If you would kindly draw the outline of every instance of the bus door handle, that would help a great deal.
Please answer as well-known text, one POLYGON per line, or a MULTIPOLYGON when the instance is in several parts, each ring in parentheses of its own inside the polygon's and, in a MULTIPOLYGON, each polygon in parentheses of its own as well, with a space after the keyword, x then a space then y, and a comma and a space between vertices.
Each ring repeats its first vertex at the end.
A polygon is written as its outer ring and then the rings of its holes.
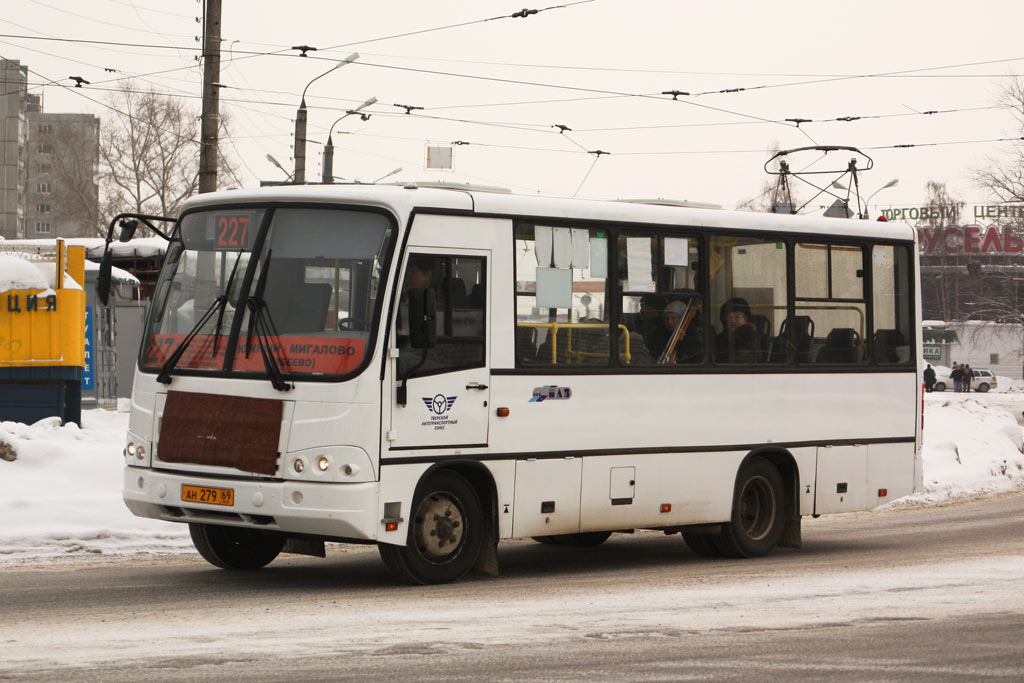
POLYGON ((475 382, 470 383, 466 385, 466 390, 485 390, 489 388, 486 384, 482 384, 475 382))

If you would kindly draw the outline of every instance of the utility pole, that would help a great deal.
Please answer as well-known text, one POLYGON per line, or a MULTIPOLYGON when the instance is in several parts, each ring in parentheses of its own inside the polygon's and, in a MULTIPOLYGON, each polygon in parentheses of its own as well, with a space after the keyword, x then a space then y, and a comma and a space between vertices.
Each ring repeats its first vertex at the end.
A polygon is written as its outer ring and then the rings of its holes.
POLYGON ((294 137, 294 161, 293 184, 305 184, 305 151, 307 120, 307 109, 304 95, 296 115, 294 137))
POLYGON ((213 192, 217 190, 219 113, 219 91, 221 24, 221 0, 205 0, 203 56, 204 66, 199 169, 199 193, 213 192))

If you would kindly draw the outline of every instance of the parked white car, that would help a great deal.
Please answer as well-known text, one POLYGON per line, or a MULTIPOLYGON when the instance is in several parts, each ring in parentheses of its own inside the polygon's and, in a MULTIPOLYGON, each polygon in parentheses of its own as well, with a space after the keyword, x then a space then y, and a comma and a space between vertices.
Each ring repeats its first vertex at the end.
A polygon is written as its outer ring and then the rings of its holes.
MULTIPOLYGON (((972 370, 973 379, 971 385, 971 391, 986 392, 997 387, 997 381, 995 375, 987 369, 980 368, 972 370)), ((945 391, 948 387, 951 391, 955 385, 949 375, 937 375, 934 387, 934 391, 945 391)))

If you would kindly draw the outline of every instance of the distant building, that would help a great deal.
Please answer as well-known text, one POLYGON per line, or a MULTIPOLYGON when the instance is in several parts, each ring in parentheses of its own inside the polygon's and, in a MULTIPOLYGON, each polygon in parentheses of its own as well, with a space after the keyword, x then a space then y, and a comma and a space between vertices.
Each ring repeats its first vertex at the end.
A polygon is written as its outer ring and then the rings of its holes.
POLYGON ((25 216, 26 196, 24 192, 27 172, 26 148, 28 135, 27 126, 27 95, 28 67, 15 60, 0 59, 0 130, 0 237, 8 239, 25 238, 25 216))
POLYGON ((99 118, 88 114, 30 112, 28 113, 29 131, 28 169, 26 187, 25 231, 28 238, 84 237, 96 235, 98 227, 99 193, 97 178, 99 155, 99 118))
POLYGON ((43 112, 42 96, 28 92, 28 68, 15 60, 0 60, 0 75, 4 84, 0 101, 0 115, 4 124, 2 142, 3 171, 0 175, 0 235, 7 239, 36 238, 67 238, 95 236, 99 225, 99 194, 97 180, 99 153, 99 118, 89 114, 43 112))

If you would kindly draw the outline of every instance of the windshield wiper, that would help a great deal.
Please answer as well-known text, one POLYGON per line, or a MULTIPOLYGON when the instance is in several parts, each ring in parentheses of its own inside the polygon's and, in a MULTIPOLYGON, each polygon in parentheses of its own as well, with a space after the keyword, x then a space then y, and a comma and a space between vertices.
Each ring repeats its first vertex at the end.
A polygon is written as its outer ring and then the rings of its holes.
POLYGON ((218 344, 224 315, 233 280, 236 274, 242 251, 239 251, 231 273, 222 294, 218 295, 211 305, 170 357, 163 364, 157 377, 157 381, 168 385, 171 380, 171 373, 195 337, 214 313, 218 313, 213 350, 213 356, 216 357, 218 344))
POLYGON ((226 297, 230 296, 231 289, 238 267, 243 250, 239 250, 230 275, 226 283, 223 296, 226 300, 220 307, 217 320, 214 339, 213 354, 215 358, 217 353, 224 315, 227 305, 226 297))
POLYGON ((252 345, 252 338, 254 334, 259 344, 262 358, 273 387, 281 391, 287 391, 293 388, 293 384, 286 382, 283 378, 279 362, 274 354, 270 342, 270 335, 275 339, 280 339, 274 325, 266 303, 263 297, 272 254, 272 250, 268 249, 267 256, 253 293, 246 302, 250 312, 249 324, 246 342, 245 357, 248 358, 252 345))
POLYGON ((227 303, 227 294, 221 294, 214 301, 202 317, 179 345, 174 352, 164 363, 156 379, 163 384, 169 384, 171 380, 171 373, 189 346, 200 330, 218 309, 222 312, 227 303))

